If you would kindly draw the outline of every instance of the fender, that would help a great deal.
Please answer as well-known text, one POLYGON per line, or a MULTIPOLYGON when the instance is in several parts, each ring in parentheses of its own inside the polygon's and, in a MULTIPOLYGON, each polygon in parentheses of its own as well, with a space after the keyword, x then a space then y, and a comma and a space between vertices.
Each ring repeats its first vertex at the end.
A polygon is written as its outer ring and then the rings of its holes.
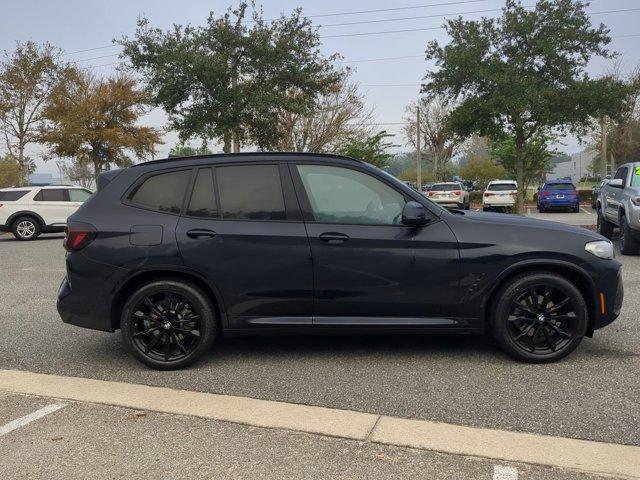
POLYGON ((7 227, 11 227, 12 224, 15 219, 21 216, 28 216, 35 217, 39 222, 42 229, 46 228, 46 224, 43 218, 38 214, 33 211, 21 210, 10 215, 5 224, 7 227))
MULTIPOLYGON (((124 277, 116 284, 112 293, 114 298, 118 297, 126 287, 140 277, 152 274, 159 275, 165 275, 178 274, 184 277, 191 277, 203 284, 212 292, 220 313, 222 327, 228 327, 228 321, 225 304, 222 296, 218 288, 215 283, 199 272, 183 265, 147 265, 124 277)), ((117 302, 113 302, 115 306, 117 302)))
MULTIPOLYGON (((487 303, 504 279, 512 274, 516 273, 520 270, 529 269, 533 267, 558 267, 571 270, 578 275, 585 281, 589 289, 591 304, 592 306, 591 311, 597 305, 598 299, 596 298, 595 285, 592 279, 584 269, 572 262, 554 259, 527 259, 511 265, 497 276, 491 288, 483 298, 482 303, 482 312, 486 312, 487 303)), ((595 312, 591 312, 591 318, 595 312)))

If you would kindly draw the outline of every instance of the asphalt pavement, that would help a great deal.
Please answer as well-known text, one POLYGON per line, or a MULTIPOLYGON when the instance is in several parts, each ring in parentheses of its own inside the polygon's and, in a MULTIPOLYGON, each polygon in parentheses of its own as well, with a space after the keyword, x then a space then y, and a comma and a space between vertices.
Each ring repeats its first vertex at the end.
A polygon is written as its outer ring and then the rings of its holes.
POLYGON ((93 331, 62 324, 55 309, 55 293, 65 271, 61 235, 45 236, 34 242, 18 242, 6 235, 0 237, 0 282, 4 308, 0 312, 0 368, 128 382, 329 407, 474 426, 640 445, 640 328, 638 318, 640 257, 617 257, 623 261, 626 298, 621 317, 610 326, 595 333, 594 339, 585 339, 577 351, 563 361, 549 365, 531 365, 513 362, 484 337, 446 336, 351 336, 220 339, 206 359, 190 369, 171 372, 151 371, 136 361, 124 349, 119 335, 93 331))

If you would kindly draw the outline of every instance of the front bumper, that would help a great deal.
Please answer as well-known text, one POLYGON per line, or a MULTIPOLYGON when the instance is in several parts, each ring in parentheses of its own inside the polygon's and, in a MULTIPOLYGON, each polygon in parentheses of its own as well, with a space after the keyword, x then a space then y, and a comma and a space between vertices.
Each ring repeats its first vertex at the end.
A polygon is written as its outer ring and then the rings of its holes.
POLYGON ((616 261, 615 264, 610 266, 602 262, 612 262, 609 260, 605 260, 601 262, 596 262, 601 266, 611 267, 604 269, 598 269, 598 274, 595 280, 595 303, 593 311, 593 331, 605 327, 617 319, 620 314, 624 298, 624 289, 621 274, 620 264, 616 261))

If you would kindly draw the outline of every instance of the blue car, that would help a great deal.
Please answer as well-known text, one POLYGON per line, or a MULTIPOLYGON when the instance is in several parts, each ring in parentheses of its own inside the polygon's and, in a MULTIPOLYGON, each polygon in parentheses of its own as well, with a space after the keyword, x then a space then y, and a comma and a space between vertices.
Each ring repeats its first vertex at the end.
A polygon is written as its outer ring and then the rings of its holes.
POLYGON ((580 201, 578 192, 575 186, 571 181, 565 180, 550 180, 545 182, 538 192, 537 208, 540 213, 553 209, 569 209, 575 213, 579 212, 580 206, 580 201))

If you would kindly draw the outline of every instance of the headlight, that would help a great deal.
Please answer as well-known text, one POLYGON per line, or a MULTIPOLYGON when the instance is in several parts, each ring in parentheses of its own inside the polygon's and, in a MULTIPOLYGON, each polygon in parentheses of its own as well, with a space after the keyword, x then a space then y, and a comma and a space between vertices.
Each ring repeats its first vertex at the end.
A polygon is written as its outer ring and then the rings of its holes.
POLYGON ((600 258, 606 259, 610 259, 614 258, 614 251, 613 246, 611 242, 607 240, 597 241, 589 242, 585 244, 585 250, 590 253, 600 258))

